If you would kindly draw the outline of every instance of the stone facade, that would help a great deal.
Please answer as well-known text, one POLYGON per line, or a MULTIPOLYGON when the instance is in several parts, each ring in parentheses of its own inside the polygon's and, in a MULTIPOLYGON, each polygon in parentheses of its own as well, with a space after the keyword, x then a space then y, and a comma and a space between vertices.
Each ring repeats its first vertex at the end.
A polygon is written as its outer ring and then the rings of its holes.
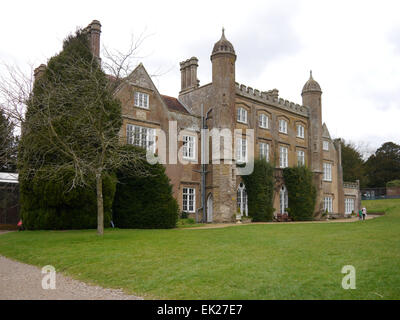
MULTIPOLYGON (((340 144, 332 140, 326 125, 322 121, 322 90, 311 74, 302 91, 302 104, 297 104, 280 98, 278 89, 262 91, 237 83, 235 75, 236 53, 232 44, 227 40, 223 31, 220 40, 216 42, 211 53, 212 71, 212 82, 201 86, 197 76, 198 60, 195 56, 180 63, 181 79, 181 88, 178 99, 160 94, 142 63, 120 84, 115 93, 122 103, 123 123, 120 132, 121 141, 143 146, 155 152, 165 161, 166 171, 171 180, 173 191, 182 211, 187 211, 193 217, 202 220, 201 181, 201 160, 208 159, 209 164, 204 165, 207 173, 205 178, 206 222, 231 222, 239 209, 241 215, 247 215, 247 195, 238 170, 235 154, 224 154, 226 149, 235 150, 237 139, 246 141, 241 143, 245 145, 247 162, 251 162, 253 155, 257 158, 261 156, 260 151, 276 168, 276 190, 273 202, 277 213, 284 213, 287 206, 287 193, 282 176, 282 168, 288 166, 297 166, 300 162, 310 168, 314 174, 314 182, 317 188, 316 216, 327 210, 331 213, 342 215, 351 209, 356 212, 360 205, 359 184, 343 183, 340 144), (226 140, 218 146, 208 139, 207 145, 211 151, 202 153, 201 143, 202 113, 210 115, 206 123, 208 130, 226 130, 233 133, 236 129, 242 129, 240 133, 235 133, 231 141, 226 140), (217 160, 214 146, 220 151, 217 160), (162 130, 164 137, 158 135, 162 130), (189 144, 193 147, 188 151, 189 144), (177 150, 176 155, 171 150, 177 150)), ((101 27, 100 22, 94 20, 86 29, 94 55, 100 60, 99 51, 101 27)), ((42 70, 38 67, 37 74, 42 70)))
MULTIPOLYGON (((175 196, 182 210, 187 210, 187 188, 194 189, 194 204, 189 213, 201 221, 201 150, 200 145, 201 113, 206 114, 209 110, 211 116, 207 122, 208 129, 228 129, 231 133, 236 129, 242 129, 241 138, 249 138, 248 129, 254 129, 254 157, 260 157, 261 148, 267 148, 268 160, 276 165, 276 190, 274 198, 274 205, 277 213, 285 211, 285 190, 281 167, 298 165, 300 155, 304 164, 313 171, 317 193, 316 216, 327 210, 331 213, 342 215, 350 208, 355 211, 359 209, 359 193, 358 185, 347 184, 344 189, 340 145, 332 140, 326 125, 322 121, 322 90, 311 74, 302 91, 302 105, 297 104, 280 98, 278 90, 261 91, 236 83, 235 68, 236 55, 233 45, 227 40, 223 31, 221 38, 214 46, 211 54, 212 70, 212 82, 202 86, 197 78, 198 59, 193 57, 180 63, 181 79, 181 90, 177 99, 160 95, 142 65, 138 66, 117 94, 123 103, 124 125, 121 129, 121 138, 126 141, 127 124, 140 124, 152 128, 160 128, 169 135, 169 121, 176 121, 178 134, 182 135, 185 130, 195 137, 195 159, 186 164, 167 162, 166 167, 172 183, 175 196), (135 107, 133 94, 136 90, 149 95, 149 109, 135 107), (246 114, 245 120, 238 122, 238 109, 243 109, 246 114), (282 148, 287 154, 287 163, 281 164, 282 148), (260 126, 261 114, 267 120, 260 126), (279 128, 283 120, 286 124, 286 128, 279 128)), ((205 155, 208 159, 205 191, 208 222, 230 222, 239 209, 242 215, 247 215, 245 188, 237 171, 236 161, 233 156, 225 157, 224 150, 228 145, 220 144, 220 164, 211 163, 214 158, 212 151, 205 155)), ((233 138, 229 148, 235 149, 233 138)), ((177 144, 179 150, 183 143, 181 139, 177 144)), ((207 142, 212 150, 211 142, 207 142)))

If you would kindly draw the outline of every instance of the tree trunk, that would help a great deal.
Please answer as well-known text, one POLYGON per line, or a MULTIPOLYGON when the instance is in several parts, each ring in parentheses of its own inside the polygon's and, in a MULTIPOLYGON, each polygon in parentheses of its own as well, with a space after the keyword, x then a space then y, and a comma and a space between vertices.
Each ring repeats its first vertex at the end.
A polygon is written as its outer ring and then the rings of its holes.
POLYGON ((96 180, 97 200, 97 234, 102 236, 104 233, 104 213, 103 200, 102 181, 102 177, 101 173, 97 173, 96 176, 96 180))

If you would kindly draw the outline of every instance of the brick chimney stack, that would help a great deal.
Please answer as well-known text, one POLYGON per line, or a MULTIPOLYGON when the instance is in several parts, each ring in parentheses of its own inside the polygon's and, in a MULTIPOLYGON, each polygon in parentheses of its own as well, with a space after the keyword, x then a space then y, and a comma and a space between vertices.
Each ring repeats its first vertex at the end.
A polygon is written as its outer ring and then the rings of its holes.
POLYGON ((36 81, 41 77, 42 77, 46 69, 46 65, 44 64, 39 65, 37 68, 34 69, 34 80, 36 81))
POLYGON ((189 59, 180 63, 181 79, 181 92, 190 89, 197 88, 199 85, 199 81, 197 78, 198 59, 195 57, 193 57, 189 59))
POLYGON ((100 41, 101 25, 99 21, 97 20, 93 20, 84 30, 84 32, 87 32, 90 44, 90 46, 93 56, 97 58, 100 62, 101 61, 100 56, 100 41))

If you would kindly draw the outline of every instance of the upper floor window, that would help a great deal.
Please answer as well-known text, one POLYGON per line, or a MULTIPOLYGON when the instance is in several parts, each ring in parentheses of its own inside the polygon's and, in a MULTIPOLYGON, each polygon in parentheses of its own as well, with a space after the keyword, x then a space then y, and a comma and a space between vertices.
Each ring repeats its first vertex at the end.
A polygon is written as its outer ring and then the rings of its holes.
POLYGON ((323 143, 323 150, 325 151, 329 151, 329 142, 324 140, 323 143))
POLYGON ((237 111, 237 120, 238 122, 247 123, 247 110, 243 108, 238 108, 237 111))
POLYGON ((247 142, 246 138, 239 138, 238 140, 237 138, 236 154, 237 158, 236 159, 238 163, 248 162, 247 161, 247 142))
POLYGON ((195 138, 196 137, 187 135, 188 136, 183 136, 183 158, 185 159, 194 160, 195 158, 195 146, 196 148, 195 142, 195 138))
POLYGON ((266 129, 268 129, 269 125, 268 120, 268 116, 264 114, 260 114, 259 117, 259 127, 266 129))
POLYGON ((145 93, 139 92, 134 92, 134 106, 148 109, 149 107, 149 95, 145 93))
POLYGON ((280 119, 279 122, 279 132, 287 134, 287 132, 288 124, 286 120, 280 119))
POLYGON ((155 129, 128 124, 127 127, 127 143, 130 144, 137 146, 142 147, 153 152, 155 152, 155 129))
POLYGON ((183 188, 183 205, 182 207, 183 211, 188 212, 195 212, 195 189, 193 188, 183 188))
POLYGON ((282 147, 281 145, 280 150, 280 159, 279 157, 280 163, 280 168, 284 168, 288 167, 288 148, 286 147, 282 147))
POLYGON ((330 163, 324 163, 323 166, 323 177, 324 181, 332 181, 332 164, 330 163))
POLYGON ((328 211, 326 212, 331 213, 333 212, 333 201, 332 197, 324 197, 324 211, 328 211))
POLYGON ((260 152, 260 159, 266 159, 267 162, 269 162, 269 144, 267 143, 261 143, 259 144, 260 152))
POLYGON ((297 137, 302 138, 304 138, 304 126, 299 124, 298 126, 297 124, 297 137))
POLYGON ((298 152, 297 150, 298 166, 304 166, 305 164, 305 152, 300 150, 298 152))

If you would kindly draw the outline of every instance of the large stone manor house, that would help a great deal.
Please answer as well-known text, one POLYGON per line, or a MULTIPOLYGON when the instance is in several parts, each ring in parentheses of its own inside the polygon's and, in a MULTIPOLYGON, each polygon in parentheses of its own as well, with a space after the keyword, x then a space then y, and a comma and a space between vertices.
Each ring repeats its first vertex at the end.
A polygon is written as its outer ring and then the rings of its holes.
MULTIPOLYGON (((175 121, 179 137, 177 145, 179 159, 183 159, 186 165, 179 161, 175 164, 167 163, 166 170, 173 186, 173 191, 181 210, 201 220, 202 214, 201 140, 202 112, 210 115, 206 123, 208 129, 242 129, 242 135, 238 140, 238 159, 249 162, 248 155, 253 153, 255 158, 263 157, 275 165, 275 189, 274 202, 275 214, 285 213, 288 206, 288 193, 282 177, 282 169, 289 166, 305 165, 312 170, 317 191, 316 216, 326 210, 330 213, 343 215, 358 211, 360 204, 359 183, 343 183, 340 143, 332 140, 327 126, 322 120, 322 90, 311 74, 301 90, 302 104, 290 102, 280 97, 277 89, 261 91, 238 83, 235 74, 235 63, 237 56, 233 46, 222 30, 222 37, 213 45, 210 57, 212 64, 212 82, 201 85, 197 77, 198 59, 193 57, 180 63, 181 79, 181 89, 177 98, 160 94, 144 66, 140 64, 118 88, 116 94, 122 103, 123 123, 120 133, 121 141, 149 148, 157 153, 156 129, 162 129, 168 136, 171 121, 175 121), (247 130, 254 129, 254 144, 249 144, 247 130), (249 147, 253 147, 253 152, 249 153, 249 147)), ((207 164, 204 190, 205 194, 206 222, 231 222, 238 211, 243 215, 248 215, 246 187, 237 173, 237 165, 235 159, 231 163, 207 164)), ((99 54, 101 26, 99 21, 95 20, 86 29, 88 33, 94 55, 100 58, 99 54)), ((167 159, 169 159, 168 151, 172 142, 167 140, 167 159)))

